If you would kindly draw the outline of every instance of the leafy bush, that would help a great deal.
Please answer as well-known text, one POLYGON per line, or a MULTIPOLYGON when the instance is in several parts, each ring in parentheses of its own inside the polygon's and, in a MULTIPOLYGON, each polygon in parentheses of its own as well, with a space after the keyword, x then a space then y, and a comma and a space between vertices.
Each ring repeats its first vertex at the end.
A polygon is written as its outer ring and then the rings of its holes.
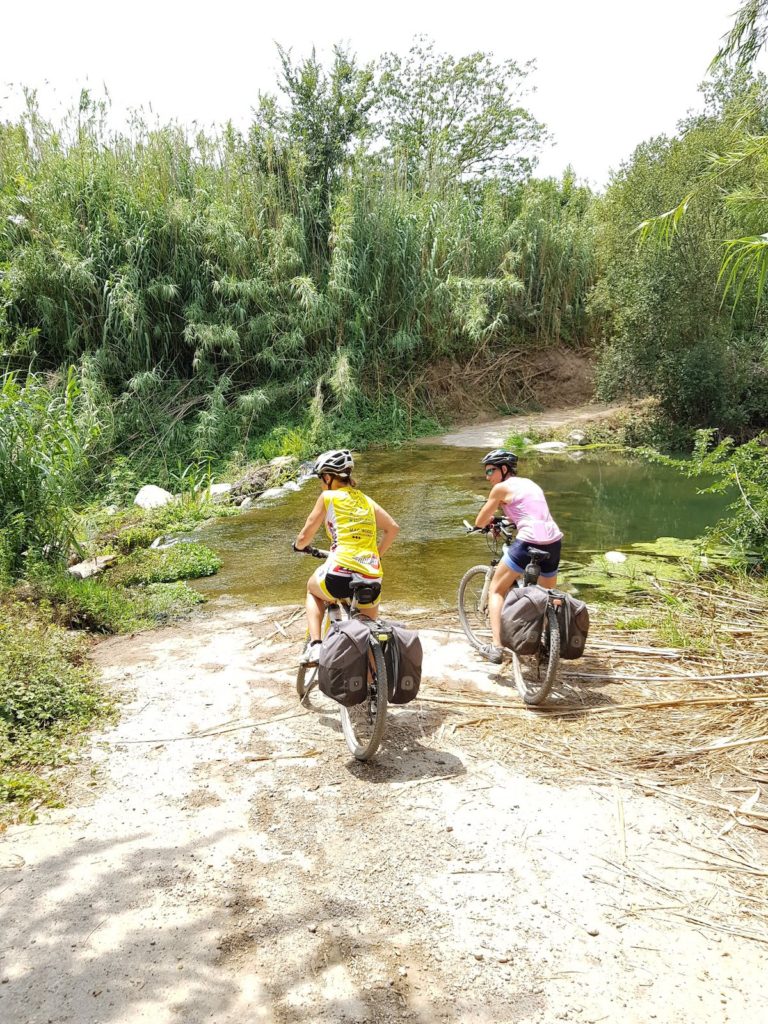
POLYGON ((110 714, 113 704, 95 683, 93 671, 87 659, 87 643, 85 639, 53 624, 46 615, 45 608, 32 609, 29 605, 5 601, 0 603, 0 829, 4 819, 28 815, 24 808, 33 802, 50 804, 56 801, 56 788, 52 781, 40 777, 39 772, 64 764, 74 739, 88 726, 110 714))
POLYGON ((17 733, 48 728, 59 723, 82 724, 91 720, 103 706, 103 700, 92 680, 92 671, 86 660, 87 646, 82 638, 52 624, 29 618, 28 611, 15 606, 0 607, 0 718, 9 730, 8 737, 12 743, 17 733))
POLYGON ((687 477, 712 476, 716 481, 704 490, 713 493, 733 493, 736 499, 728 508, 730 515, 717 523, 711 532, 718 539, 727 543, 737 550, 742 562, 748 563, 750 551, 759 553, 763 572, 768 564, 768 434, 763 434, 740 446, 730 437, 714 444, 715 430, 701 430, 697 432, 693 455, 689 461, 671 458, 652 451, 648 453, 651 458, 674 466, 687 477))
POLYGON ((12 372, 0 375, 0 551, 5 574, 18 575, 23 565, 22 554, 62 555, 68 552, 74 533, 73 506, 80 501, 92 474, 90 461, 104 442, 104 412, 99 408, 98 397, 71 370, 62 383, 48 383, 31 374, 25 381, 12 372))

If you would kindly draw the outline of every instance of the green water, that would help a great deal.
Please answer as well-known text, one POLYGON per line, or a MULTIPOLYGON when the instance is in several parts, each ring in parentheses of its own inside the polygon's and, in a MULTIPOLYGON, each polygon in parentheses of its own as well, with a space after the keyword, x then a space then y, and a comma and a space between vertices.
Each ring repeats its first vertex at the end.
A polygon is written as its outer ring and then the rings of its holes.
MULTIPOLYGON (((401 526, 401 533, 384 560, 384 601, 431 606, 453 606, 460 576, 469 566, 489 559, 484 537, 463 534, 462 518, 473 519, 488 492, 480 463, 482 452, 475 448, 413 446, 395 451, 367 452, 358 459, 357 484, 391 513, 401 526)), ((520 476, 529 476, 543 487, 554 518, 564 532, 562 582, 567 581, 569 563, 586 564, 594 553, 626 548, 636 542, 650 542, 661 536, 695 538, 720 517, 728 500, 720 496, 697 494, 698 482, 685 479, 672 469, 609 453, 587 453, 577 462, 565 456, 543 455, 521 459, 520 476)), ((209 597, 227 596, 261 606, 294 603, 303 598, 306 578, 321 563, 291 551, 291 544, 316 500, 320 484, 311 479, 297 492, 289 492, 275 501, 231 519, 219 520, 200 531, 200 537, 220 554, 224 563, 218 575, 195 583, 209 597)), ((327 547, 324 531, 317 534, 316 545, 327 547)))

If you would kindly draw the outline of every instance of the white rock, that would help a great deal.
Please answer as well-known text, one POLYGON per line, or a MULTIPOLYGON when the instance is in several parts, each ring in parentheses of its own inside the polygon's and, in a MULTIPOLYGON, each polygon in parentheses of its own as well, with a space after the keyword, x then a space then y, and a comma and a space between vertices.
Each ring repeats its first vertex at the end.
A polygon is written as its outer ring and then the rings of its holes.
POLYGON ((211 484, 207 491, 210 496, 214 497, 228 494, 233 488, 233 483, 218 483, 216 484, 211 484))
POLYGON ((269 464, 276 467, 283 468, 288 466, 295 462, 295 458, 292 456, 279 456, 272 459, 269 464))
POLYGON ((568 446, 565 442, 559 441, 549 441, 538 443, 532 446, 534 450, 545 452, 554 452, 561 451, 567 448, 568 446))
POLYGON ((96 558, 86 560, 68 568, 67 572, 77 579, 87 579, 100 573, 118 557, 113 554, 111 555, 97 556, 96 558))
POLYGON ((246 496, 239 504, 239 508, 242 510, 246 510, 250 508, 254 505, 254 501, 250 496, 246 496))
POLYGON ((586 435, 583 431, 575 430, 569 433, 567 437, 570 442, 574 444, 581 444, 585 443, 586 435))
POLYGON ((154 540, 150 546, 151 549, 160 551, 169 549, 170 548, 179 542, 178 538, 167 538, 163 536, 159 536, 154 540))
POLYGON ((173 494, 155 485, 145 485, 139 491, 134 499, 134 504, 146 509, 149 509, 164 506, 174 500, 173 494))
POLYGON ((283 485, 284 490, 289 491, 299 491, 300 487, 298 483, 293 481, 290 481, 283 485))
POLYGON ((626 561, 627 557, 624 553, 617 551, 607 551, 604 556, 605 560, 612 563, 622 563, 626 561))
POLYGON ((284 487, 274 487, 268 489, 264 491, 259 495, 259 499, 269 499, 276 498, 280 496, 284 493, 284 487))

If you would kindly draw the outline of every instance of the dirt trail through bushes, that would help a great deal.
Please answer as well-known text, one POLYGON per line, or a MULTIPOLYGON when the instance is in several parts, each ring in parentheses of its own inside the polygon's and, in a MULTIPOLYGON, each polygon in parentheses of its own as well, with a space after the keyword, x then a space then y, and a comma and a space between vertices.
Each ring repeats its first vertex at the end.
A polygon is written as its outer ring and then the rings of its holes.
MULTIPOLYGON (((763 978, 768 932, 763 898, 768 859, 763 832, 734 825, 730 816, 697 802, 695 782, 668 787, 663 776, 620 770, 581 755, 599 718, 572 720, 524 711, 509 684, 508 668, 489 667, 471 652, 451 619, 420 618, 427 656, 423 700, 392 712, 386 748, 374 764, 351 761, 332 705, 317 695, 302 709, 294 696, 293 681, 302 628, 292 609, 251 611, 220 601, 208 615, 176 628, 106 641, 96 651, 105 679, 125 700, 119 725, 96 738, 74 775, 68 808, 44 813, 36 825, 11 829, 0 840, 0 1018, 13 1024, 167 1022, 503 1022, 581 1021, 664 1022, 763 1020, 768 1010, 763 978)), ((578 670, 607 682, 566 685, 561 701, 620 700, 619 656, 597 628, 593 655, 578 670)), ((681 670, 662 656, 645 667, 650 677, 681 670)))

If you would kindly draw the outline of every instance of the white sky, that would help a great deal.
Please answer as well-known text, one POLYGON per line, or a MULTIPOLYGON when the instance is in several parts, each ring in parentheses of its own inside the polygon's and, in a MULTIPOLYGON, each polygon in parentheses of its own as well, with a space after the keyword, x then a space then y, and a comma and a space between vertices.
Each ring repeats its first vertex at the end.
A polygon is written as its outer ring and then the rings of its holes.
POLYGON ((107 85, 115 111, 148 105, 158 117, 206 126, 230 120, 245 127, 259 91, 274 90, 278 65, 274 41, 291 48, 296 58, 307 54, 313 44, 325 56, 334 42, 347 42, 364 62, 388 50, 406 52, 415 34, 424 33, 435 40, 438 50, 460 56, 475 50, 491 51, 497 59, 536 60, 537 69, 531 80, 537 89, 526 104, 550 129, 558 143, 542 155, 537 174, 558 174, 570 162, 580 176, 599 186, 644 138, 673 130, 677 120, 698 103, 697 88, 741 0, 496 0, 462 5, 428 0, 386 0, 382 3, 324 0, 242 4, 229 0, 208 2, 169 0, 33 0, 27 5, 7 0, 0 18, 0 120, 18 115, 22 85, 39 88, 44 114, 72 104, 85 84, 98 93, 107 85))

